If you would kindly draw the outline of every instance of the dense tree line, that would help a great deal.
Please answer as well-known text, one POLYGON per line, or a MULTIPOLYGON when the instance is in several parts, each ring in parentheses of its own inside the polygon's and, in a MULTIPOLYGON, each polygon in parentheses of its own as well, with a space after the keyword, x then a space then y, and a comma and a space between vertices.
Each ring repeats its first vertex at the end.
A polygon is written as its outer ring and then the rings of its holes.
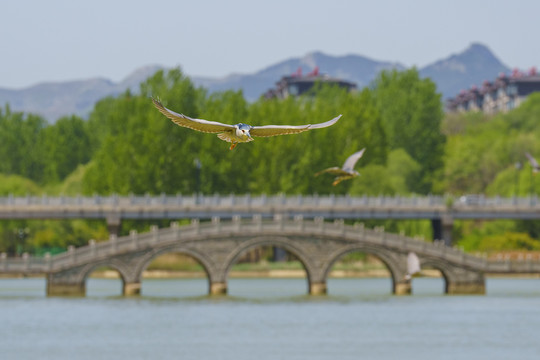
POLYGON ((537 120, 540 116, 540 92, 531 95, 521 106, 510 112, 491 116, 480 113, 469 113, 456 116, 447 116, 441 130, 447 135, 448 141, 445 151, 444 161, 445 189, 451 193, 482 193, 493 196, 527 196, 537 192, 540 179, 534 175, 530 164, 525 156, 526 151, 539 159, 540 147, 538 140, 540 136, 540 128, 537 120))
POLYGON ((349 93, 342 89, 322 86, 310 95, 282 100, 260 100, 249 105, 240 92, 230 91, 208 95, 202 90, 197 88, 177 69, 167 73, 159 72, 142 85, 140 95, 124 94, 115 99, 106 99, 98 103, 88 122, 90 129, 95 129, 93 142, 96 150, 83 181, 85 193, 119 194, 138 193, 191 193, 199 190, 204 193, 250 193, 321 194, 346 192, 376 194, 384 192, 390 193, 431 192, 436 174, 441 171, 444 140, 439 130, 442 115, 439 96, 430 80, 421 80, 415 70, 402 73, 394 72, 381 75, 372 89, 365 89, 357 93, 349 93), (257 139, 249 144, 242 144, 232 151, 214 136, 175 126, 152 106, 149 97, 160 97, 167 107, 190 116, 230 123, 267 124, 302 124, 323 122, 343 113, 340 123, 330 128, 303 133, 299 135, 257 139), (330 166, 340 166, 349 155, 364 147, 368 148, 359 166, 370 166, 365 177, 374 183, 356 187, 349 182, 333 189, 327 177, 314 178, 313 173, 330 166), (377 177, 389 171, 386 167, 389 155, 394 155, 398 161, 394 170, 409 176, 405 181, 396 180, 381 187, 377 177), (405 90, 406 101, 393 103, 379 99, 386 96, 395 96, 405 85, 420 88, 414 98, 405 90), (391 120, 397 113, 409 113, 407 131, 391 120), (394 141, 388 134, 400 133, 399 144, 393 145, 394 141), (399 145, 413 143, 408 149, 399 145), (425 105, 434 103, 439 107, 425 105))
POLYGON ((53 125, 48 125, 45 119, 35 115, 12 112, 7 105, 3 111, 0 107, 0 159, 0 172, 4 175, 18 175, 29 179, 41 185, 59 182, 76 169, 79 164, 84 164, 90 160, 91 152, 89 145, 89 134, 83 119, 75 116, 61 118, 53 125))
MULTIPOLYGON (((540 116, 540 92, 529 96, 527 100, 517 108, 507 113, 500 113, 496 115, 487 115, 480 113, 470 113, 446 116, 442 126, 442 131, 447 137, 444 159, 444 178, 443 187, 446 192, 454 194, 483 194, 491 196, 519 197, 523 198, 536 196, 540 190, 540 177, 536 175, 524 154, 528 152, 540 160, 540 128, 537 123, 540 116)), ((485 251, 492 250, 506 250, 516 248, 532 250, 540 250, 540 223, 536 221, 494 221, 492 222, 463 222, 458 225, 457 232, 465 249, 485 251)))
MULTIPOLYGON (((315 194, 387 195, 484 193, 490 195, 526 195, 537 188, 538 179, 530 177, 523 155, 525 151, 535 154, 540 152, 535 141, 540 136, 534 119, 540 114, 540 96, 533 96, 519 108, 507 114, 489 117, 480 114, 444 115, 440 97, 432 80, 420 78, 416 69, 404 71, 383 71, 369 87, 353 93, 319 84, 313 92, 301 97, 282 100, 262 98, 252 103, 246 101, 241 91, 229 91, 210 94, 194 85, 178 68, 167 72, 159 71, 141 85, 139 94, 129 92, 99 100, 87 121, 74 116, 65 117, 52 124, 35 115, 12 112, 8 105, 0 109, 0 195, 50 194, 59 195, 194 193, 217 194, 315 194), (277 124, 294 125, 323 122, 343 113, 339 122, 331 127, 295 135, 261 138, 228 151, 228 144, 211 135, 176 126, 153 107, 151 97, 157 97, 169 108, 189 116, 234 124, 241 122, 254 125, 277 124), (331 175, 314 177, 315 172, 331 166, 341 166, 348 156, 364 147, 368 149, 356 167, 361 177, 333 187, 331 175)), ((27 238, 25 249, 60 248, 106 234, 104 224, 87 225, 83 222, 46 222, 36 223, 21 221, 1 224, 2 237, 0 251, 13 250, 17 239, 27 238), (15 230, 30 228, 29 232, 15 230)), ((411 235, 429 235, 429 224, 386 222, 389 230, 402 230, 411 235)), ((538 230, 524 223, 511 222, 504 231, 534 235, 538 230)), ((457 228, 463 235, 481 231, 464 225, 457 228)))
POLYGON ((33 114, 12 113, 8 105, 0 114, 0 152, 4 160, 0 166, 0 173, 25 177, 45 188, 45 192, 54 192, 53 184, 60 184, 79 167, 83 166, 79 189, 84 194, 128 194, 191 193, 198 190, 204 193, 283 193, 288 194, 333 193, 427 193, 433 191, 434 179, 442 168, 442 155, 444 139, 439 130, 442 115, 439 96, 432 81, 418 78, 417 70, 383 72, 371 87, 355 93, 321 85, 310 94, 299 98, 260 100, 249 104, 240 91, 229 91, 208 95, 204 90, 195 88, 190 79, 176 69, 166 73, 161 70, 141 85, 141 92, 137 95, 127 92, 117 97, 106 98, 97 103, 87 122, 75 116, 63 118, 52 124, 33 114), (332 127, 291 136, 260 138, 250 144, 242 144, 232 151, 216 137, 176 126, 152 106, 151 97, 158 97, 171 109, 196 117, 231 123, 266 124, 302 124, 323 122, 343 113, 340 123, 332 127), (364 147, 368 149, 358 166, 367 167, 365 177, 368 183, 361 186, 350 182, 334 188, 329 177, 314 178, 313 173, 330 166, 340 166, 349 155, 364 147), (377 178, 385 173, 392 180, 379 187, 377 178))

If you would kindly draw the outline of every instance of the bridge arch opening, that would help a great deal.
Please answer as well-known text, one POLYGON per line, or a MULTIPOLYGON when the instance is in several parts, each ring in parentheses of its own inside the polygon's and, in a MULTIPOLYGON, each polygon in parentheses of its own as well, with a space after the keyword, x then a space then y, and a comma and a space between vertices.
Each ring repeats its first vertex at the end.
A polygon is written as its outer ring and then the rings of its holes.
POLYGON ((447 282, 443 272, 439 269, 432 266, 425 266, 421 269, 420 273, 412 277, 411 281, 412 295, 427 296, 446 294, 447 282))
POLYGON ((300 296, 305 296, 309 291, 309 272, 298 250, 287 243, 287 239, 267 237, 269 238, 257 238, 242 244, 234 253, 228 263, 226 273, 228 294, 232 296, 258 298, 284 298, 300 296))
POLYGON ((163 252, 151 258, 147 263, 141 274, 141 293, 146 296, 159 297, 190 297, 207 296, 209 283, 207 272, 205 268, 197 258, 185 252, 177 250, 172 250, 163 252))
POLYGON ((430 295, 447 294, 449 285, 449 274, 451 270, 446 268, 442 263, 428 259, 420 259, 421 270, 419 275, 413 277, 411 281, 413 294, 420 295, 430 295))
POLYGON ((334 259, 327 274, 327 280, 328 294, 334 296, 383 296, 392 294, 392 275, 386 263, 378 256, 363 249, 354 249, 343 253, 334 259))
POLYGON ((122 296, 125 283, 124 277, 119 269, 110 265, 97 265, 97 266, 90 268, 86 274, 84 282, 85 282, 86 294, 87 297, 107 297, 122 296))

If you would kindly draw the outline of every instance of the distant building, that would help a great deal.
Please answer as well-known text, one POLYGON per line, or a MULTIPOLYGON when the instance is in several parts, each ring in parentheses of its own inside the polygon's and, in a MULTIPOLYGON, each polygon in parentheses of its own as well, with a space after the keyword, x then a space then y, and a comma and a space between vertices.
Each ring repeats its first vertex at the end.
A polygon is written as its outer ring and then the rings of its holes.
POLYGON ((301 67, 293 74, 289 76, 284 76, 281 80, 276 83, 276 87, 269 90, 264 94, 265 98, 275 98, 284 99, 290 96, 298 96, 307 92, 317 83, 322 83, 334 85, 345 88, 350 91, 356 89, 356 85, 357 84, 340 79, 332 78, 327 75, 323 75, 319 74, 319 70, 317 66, 313 71, 304 76, 303 77, 301 67))
POLYGON ((446 108, 448 112, 456 112, 479 111, 489 114, 494 114, 500 112, 506 112, 519 106, 525 99, 531 93, 540 91, 540 75, 538 75, 536 69, 532 68, 529 72, 525 74, 515 69, 510 76, 502 74, 492 82, 488 81, 484 81, 481 88, 473 86, 468 90, 463 90, 454 98, 449 99, 446 103, 446 108))

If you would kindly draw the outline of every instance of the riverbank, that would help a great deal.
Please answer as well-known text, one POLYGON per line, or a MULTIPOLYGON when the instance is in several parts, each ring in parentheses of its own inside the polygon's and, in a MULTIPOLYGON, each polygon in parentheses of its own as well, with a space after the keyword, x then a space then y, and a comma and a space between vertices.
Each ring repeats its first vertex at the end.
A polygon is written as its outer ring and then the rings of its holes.
MULTIPOLYGON (((305 278, 306 274, 304 270, 287 270, 275 269, 273 270, 255 270, 231 271, 228 277, 235 278, 305 278)), ((379 269, 373 269, 366 271, 355 271, 335 270, 330 273, 330 277, 335 278, 381 278, 390 277, 390 273, 384 268, 379 269)), ((153 278, 157 279, 170 278, 202 278, 207 276, 204 272, 184 271, 149 270, 143 272, 143 278, 153 278)), ((93 272, 91 277, 98 278, 119 278, 119 273, 113 270, 106 270, 93 272)), ((422 277, 441 277, 439 270, 426 269, 422 271, 422 277)))
MULTIPOLYGON (((228 274, 230 278, 277 278, 306 278, 305 270, 269 270, 267 271, 232 271, 228 274)), ((143 278, 150 279, 175 279, 206 278, 206 273, 194 271, 179 271, 151 270, 143 272, 143 278)), ((390 273, 384 269, 373 270, 361 272, 355 271, 345 271, 337 270, 330 273, 330 278, 386 278, 390 277, 390 273)), ((493 274, 487 273, 485 277, 492 278, 520 278, 525 279, 540 278, 540 274, 493 274)), ((90 276, 91 278, 108 279, 119 279, 120 277, 117 271, 113 270, 94 271, 90 276)), ((421 273, 418 277, 437 278, 442 277, 440 271, 433 269, 423 269, 421 273)), ((0 274, 0 279, 19 278, 40 278, 45 276, 41 274, 38 275, 0 274)))

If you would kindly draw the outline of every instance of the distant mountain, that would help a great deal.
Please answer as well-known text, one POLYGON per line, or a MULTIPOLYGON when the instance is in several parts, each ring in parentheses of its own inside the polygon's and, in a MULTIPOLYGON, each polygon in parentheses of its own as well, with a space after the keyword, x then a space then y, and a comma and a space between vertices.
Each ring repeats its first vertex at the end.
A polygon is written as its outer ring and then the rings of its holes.
POLYGON ((453 97, 459 93, 461 89, 468 89, 473 85, 479 86, 486 80, 493 81, 501 72, 506 73, 510 73, 510 68, 499 61, 491 51, 486 46, 477 43, 473 43, 461 53, 452 55, 447 58, 438 61, 419 70, 420 76, 431 78, 437 85, 438 89, 443 95, 443 99, 453 97))
MULTIPOLYGON (((44 83, 18 90, 0 88, 0 106, 9 103, 13 111, 22 111, 40 114, 52 122, 65 115, 76 114, 86 118, 96 102, 103 97, 119 94, 129 88, 136 93, 140 83, 163 67, 156 65, 143 67, 135 71, 118 84, 102 78, 54 83, 44 83)), ((247 100, 254 101, 275 84, 283 76, 292 74, 300 67, 305 74, 318 67, 322 73, 356 83, 359 89, 370 84, 381 70, 388 69, 404 70, 404 66, 398 63, 373 60, 359 55, 332 56, 319 52, 313 52, 302 57, 288 59, 251 74, 235 74, 222 78, 191 77, 196 86, 203 86, 211 92, 233 89, 242 89, 247 100)), ((487 47, 481 44, 473 43, 461 53, 452 55, 420 69, 419 72, 422 77, 430 77, 436 84, 444 99, 455 96, 461 89, 467 89, 474 84, 481 85, 484 80, 492 80, 501 72, 509 73, 510 69, 499 61, 487 47)))
POLYGON ((130 88, 135 93, 139 88, 139 84, 163 67, 155 65, 140 68, 132 73, 118 84, 106 79, 100 78, 64 82, 48 83, 43 83, 26 88, 16 90, 0 88, 0 106, 4 106, 8 102, 12 111, 21 111, 39 114, 45 117, 51 123, 63 116, 75 114, 83 117, 87 117, 97 101, 103 97, 119 94, 130 88))
POLYGON ((344 79, 356 83, 359 89, 370 83, 380 71, 387 69, 396 69, 401 70, 406 68, 403 65, 396 63, 377 61, 359 55, 331 56, 318 52, 314 52, 299 58, 294 58, 286 60, 266 68, 253 74, 240 75, 238 74, 229 76, 221 79, 191 77, 196 85, 205 87, 211 92, 232 89, 242 89, 247 100, 254 101, 275 84, 282 76, 291 74, 295 72, 300 68, 304 74, 309 73, 317 67, 321 70, 321 72, 330 76, 344 79))

